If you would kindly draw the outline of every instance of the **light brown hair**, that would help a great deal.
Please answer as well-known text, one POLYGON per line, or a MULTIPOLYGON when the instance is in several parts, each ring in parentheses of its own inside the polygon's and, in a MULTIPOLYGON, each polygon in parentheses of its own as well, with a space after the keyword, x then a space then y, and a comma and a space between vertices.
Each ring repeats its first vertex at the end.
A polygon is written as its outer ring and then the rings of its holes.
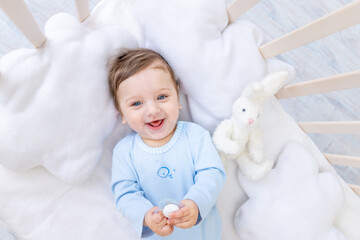
MULTIPOLYGON (((122 50, 120 54, 114 58, 109 61, 110 69, 109 68, 108 80, 111 94, 116 108, 122 114, 119 103, 117 97, 117 91, 121 83, 130 77, 143 70, 150 66, 150 65, 156 61, 160 61, 164 67, 163 71, 168 71, 170 75, 178 95, 179 93, 179 89, 178 84, 175 78, 173 71, 165 59, 159 54, 149 49, 140 48, 138 49, 128 49, 122 50)), ((160 66, 161 70, 163 68, 160 66)))

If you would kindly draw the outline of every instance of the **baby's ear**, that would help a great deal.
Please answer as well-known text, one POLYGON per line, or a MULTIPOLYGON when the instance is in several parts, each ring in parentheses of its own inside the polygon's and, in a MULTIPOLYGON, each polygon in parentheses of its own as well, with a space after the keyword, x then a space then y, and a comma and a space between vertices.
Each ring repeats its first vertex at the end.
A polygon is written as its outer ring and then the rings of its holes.
POLYGON ((180 98, 180 85, 176 80, 176 87, 178 99, 180 98))
POLYGON ((127 122, 120 108, 120 107, 116 110, 118 110, 118 117, 121 117, 122 121, 122 123, 124 126, 127 122))

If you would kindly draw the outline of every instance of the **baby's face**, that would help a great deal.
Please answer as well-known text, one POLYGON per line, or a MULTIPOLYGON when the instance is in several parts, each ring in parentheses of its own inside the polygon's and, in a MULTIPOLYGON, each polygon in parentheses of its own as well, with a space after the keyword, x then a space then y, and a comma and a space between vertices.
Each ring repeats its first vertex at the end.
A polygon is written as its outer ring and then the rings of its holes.
POLYGON ((153 64, 122 82, 118 88, 117 95, 122 113, 123 124, 127 123, 130 127, 140 135, 145 143, 151 146, 161 146, 168 142, 171 138, 175 129, 179 114, 179 102, 178 95, 170 75, 164 67, 158 68, 163 64, 156 60, 153 64))

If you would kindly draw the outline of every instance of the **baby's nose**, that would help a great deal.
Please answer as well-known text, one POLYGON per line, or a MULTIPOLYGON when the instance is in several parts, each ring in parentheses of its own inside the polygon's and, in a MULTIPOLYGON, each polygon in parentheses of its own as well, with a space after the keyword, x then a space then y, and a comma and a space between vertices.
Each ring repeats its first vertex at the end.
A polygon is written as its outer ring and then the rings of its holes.
POLYGON ((147 108, 147 115, 152 116, 154 116, 160 112, 160 109, 158 104, 156 103, 149 103, 148 107, 147 108))

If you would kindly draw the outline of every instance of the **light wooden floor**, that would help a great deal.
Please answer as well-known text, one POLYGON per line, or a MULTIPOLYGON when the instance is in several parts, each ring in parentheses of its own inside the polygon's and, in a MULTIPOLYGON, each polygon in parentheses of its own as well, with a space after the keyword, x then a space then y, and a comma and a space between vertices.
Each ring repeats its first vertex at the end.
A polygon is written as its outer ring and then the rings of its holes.
MULTIPOLYGON (((360 25, 358 25, 279 56, 279 59, 289 63, 295 67, 297 72, 296 82, 306 81, 335 74, 353 71, 360 69, 360 25)), ((325 1, 315 0, 305 0, 301 1, 289 0, 263 0, 242 17, 255 23, 263 30, 266 42, 285 34, 353 1, 350 0, 329 0, 325 1)), ((360 89, 353 89, 330 93, 314 95, 281 101, 286 110, 298 121, 320 121, 327 120, 331 121, 342 120, 360 120, 360 89)), ((311 137, 323 152, 329 153, 360 156, 360 136, 350 135, 324 135, 312 134, 311 137)), ((25 0, 39 24, 42 28, 49 17, 59 12, 64 11, 75 15, 75 3, 71 0, 59 0, 55 1, 37 0, 25 0)), ((22 47, 30 48, 31 45, 0 10, 0 57, 12 50, 22 47)), ((334 166, 339 173, 348 183, 360 184, 360 173, 358 169, 334 166)), ((0 239, 9 240, 16 239, 6 227, 0 220, 0 239)), ((100 0, 90 0, 91 9, 100 0)))

